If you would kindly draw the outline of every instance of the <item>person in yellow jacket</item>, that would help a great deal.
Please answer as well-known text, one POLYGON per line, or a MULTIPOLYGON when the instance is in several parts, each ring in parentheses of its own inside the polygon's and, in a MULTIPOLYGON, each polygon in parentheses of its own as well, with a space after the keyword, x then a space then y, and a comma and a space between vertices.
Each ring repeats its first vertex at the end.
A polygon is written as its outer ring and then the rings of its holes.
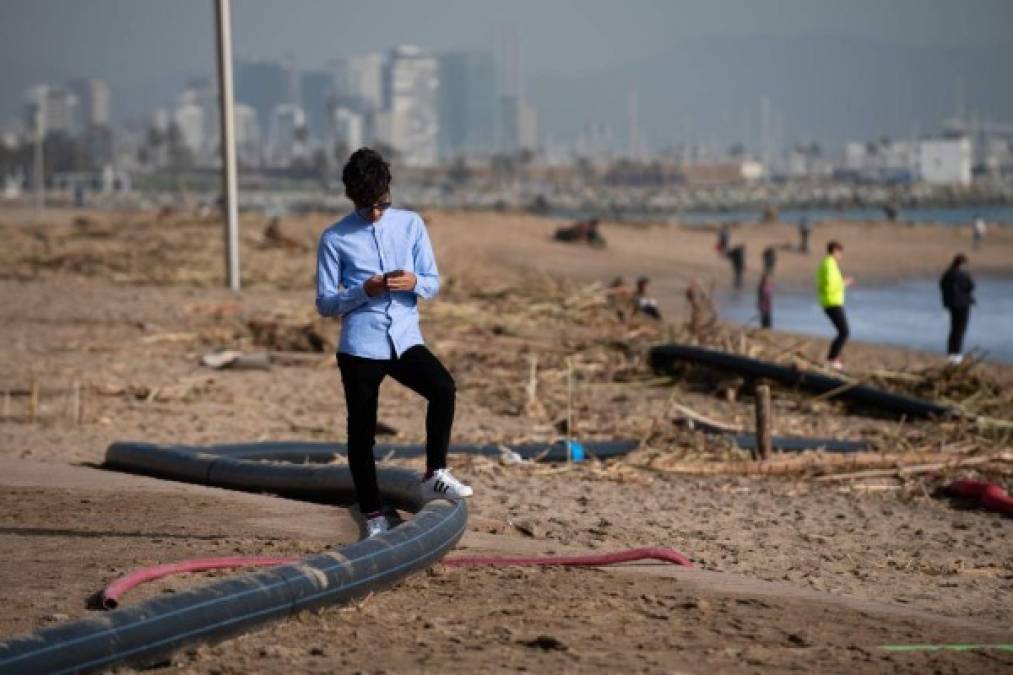
POLYGON ((827 254, 821 262, 817 271, 816 282, 820 304, 837 331, 837 335, 831 344, 828 355, 828 366, 842 371, 844 367, 840 357, 841 352, 849 336, 849 329, 844 309, 845 289, 853 283, 852 277, 843 277, 838 264, 843 254, 843 247, 838 241, 829 241, 827 248, 827 254))

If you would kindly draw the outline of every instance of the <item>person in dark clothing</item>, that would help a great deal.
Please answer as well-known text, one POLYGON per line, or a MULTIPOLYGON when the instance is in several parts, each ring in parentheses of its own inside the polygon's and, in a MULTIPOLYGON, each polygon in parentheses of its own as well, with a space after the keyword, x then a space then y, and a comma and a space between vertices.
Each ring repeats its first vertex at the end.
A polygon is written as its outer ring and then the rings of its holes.
POLYGON ((951 363, 957 364, 962 361, 962 349, 964 337, 969 320, 970 308, 975 302, 973 297, 974 283, 966 269, 968 258, 962 253, 956 255, 948 268, 940 280, 940 286, 943 306, 950 312, 951 326, 948 339, 948 358, 951 363))
POLYGON ((760 317, 761 327, 766 329, 772 328, 772 316, 773 294, 774 285, 773 278, 773 274, 772 270, 765 270, 762 274, 757 289, 757 307, 760 317))
POLYGON ((767 246, 762 253, 762 268, 765 273, 772 273, 776 265, 777 257, 776 249, 772 246, 767 246))
POLYGON ((727 255, 730 244, 730 229, 727 225, 722 225, 719 230, 717 242, 715 247, 719 255, 727 255))
POLYGON ((799 252, 807 254, 809 253, 809 238, 811 231, 811 227, 807 216, 802 216, 798 223, 798 228, 799 244, 798 248, 799 252))
POLYGON ((734 277, 734 287, 741 290, 743 281, 743 274, 745 266, 746 253, 744 244, 740 244, 728 250, 727 256, 732 265, 734 277))

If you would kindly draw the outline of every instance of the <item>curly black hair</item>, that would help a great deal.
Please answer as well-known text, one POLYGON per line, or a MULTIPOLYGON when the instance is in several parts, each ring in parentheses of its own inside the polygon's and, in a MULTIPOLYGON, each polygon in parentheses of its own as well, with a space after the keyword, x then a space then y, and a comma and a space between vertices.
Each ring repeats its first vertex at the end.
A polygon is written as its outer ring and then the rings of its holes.
POLYGON ((342 178, 348 198, 359 208, 373 205, 388 193, 391 181, 391 175, 389 165, 377 151, 367 147, 362 147, 352 154, 343 169, 342 178))

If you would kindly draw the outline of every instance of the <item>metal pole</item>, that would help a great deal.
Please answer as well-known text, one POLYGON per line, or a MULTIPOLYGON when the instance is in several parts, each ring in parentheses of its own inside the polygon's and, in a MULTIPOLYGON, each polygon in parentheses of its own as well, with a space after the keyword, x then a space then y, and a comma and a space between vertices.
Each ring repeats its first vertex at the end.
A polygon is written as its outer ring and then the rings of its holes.
POLYGON ((240 291, 237 183, 237 166, 236 162, 233 91, 231 26, 230 0, 216 0, 217 44, 219 91, 220 127, 220 139, 222 170, 222 183, 223 209, 226 221, 225 238, 225 258, 227 285, 234 291, 240 291))

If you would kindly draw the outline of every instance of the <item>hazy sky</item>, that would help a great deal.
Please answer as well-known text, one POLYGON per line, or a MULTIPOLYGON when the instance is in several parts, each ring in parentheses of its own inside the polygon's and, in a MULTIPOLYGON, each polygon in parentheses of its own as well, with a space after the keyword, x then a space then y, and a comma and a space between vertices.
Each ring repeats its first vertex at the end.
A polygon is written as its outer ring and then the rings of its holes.
MULTIPOLYGON (((792 46, 787 62, 819 50, 822 42, 838 40, 845 62, 849 50, 890 48, 882 58, 944 59, 951 49, 972 72, 947 72, 938 85, 952 102, 955 78, 965 79, 968 99, 981 98, 992 117, 1013 116, 1013 102, 987 99, 993 89, 1008 90, 1013 82, 1013 41, 1013 0, 708 0, 701 2, 614 0, 416 0, 412 1, 276 0, 233 0, 235 53, 276 58, 291 52, 300 66, 317 66, 332 58, 411 42, 433 50, 487 46, 494 26, 514 24, 520 30, 524 64, 534 103, 547 107, 542 127, 562 138, 570 121, 575 127, 590 120, 584 99, 568 111, 565 92, 558 91, 571 78, 593 89, 597 78, 637 83, 646 107, 646 131, 656 137, 674 135, 663 119, 681 119, 670 126, 707 127, 705 111, 679 102, 680 81, 657 83, 666 62, 676 58, 693 61, 691 76, 713 81, 750 82, 745 68, 742 73, 712 68, 711 45, 767 51, 765 45, 792 46), (672 106, 672 114, 658 115, 651 122, 650 105, 672 106), (654 86, 672 91, 671 96, 651 95, 654 86)), ((138 113, 160 96, 170 101, 179 82, 188 75, 214 73, 212 0, 1 0, 0 5, 0 123, 17 114, 26 88, 34 82, 84 76, 102 77, 112 84, 115 113, 138 113)), ((726 116, 741 118, 738 108, 755 108, 752 91, 748 98, 725 97, 726 116)), ((785 91, 781 105, 786 129, 802 122, 791 117, 794 100, 805 93, 785 91)), ((890 104, 895 108, 881 126, 893 128, 907 112, 905 106, 890 104)), ((852 131, 833 126, 829 132, 806 118, 812 134, 852 131)), ((923 106, 921 90, 906 93, 913 110, 923 106)), ((700 128, 701 136, 735 134, 700 128)), ((882 92, 869 91, 869 101, 883 100, 882 92)), ((744 129, 748 122, 733 121, 724 126, 744 129)), ((931 125, 934 108, 920 124, 931 125)), ((846 71, 847 62, 826 67, 846 71)), ((898 72, 898 83, 911 78, 898 72)), ((769 85, 775 95, 782 84, 769 85)))

